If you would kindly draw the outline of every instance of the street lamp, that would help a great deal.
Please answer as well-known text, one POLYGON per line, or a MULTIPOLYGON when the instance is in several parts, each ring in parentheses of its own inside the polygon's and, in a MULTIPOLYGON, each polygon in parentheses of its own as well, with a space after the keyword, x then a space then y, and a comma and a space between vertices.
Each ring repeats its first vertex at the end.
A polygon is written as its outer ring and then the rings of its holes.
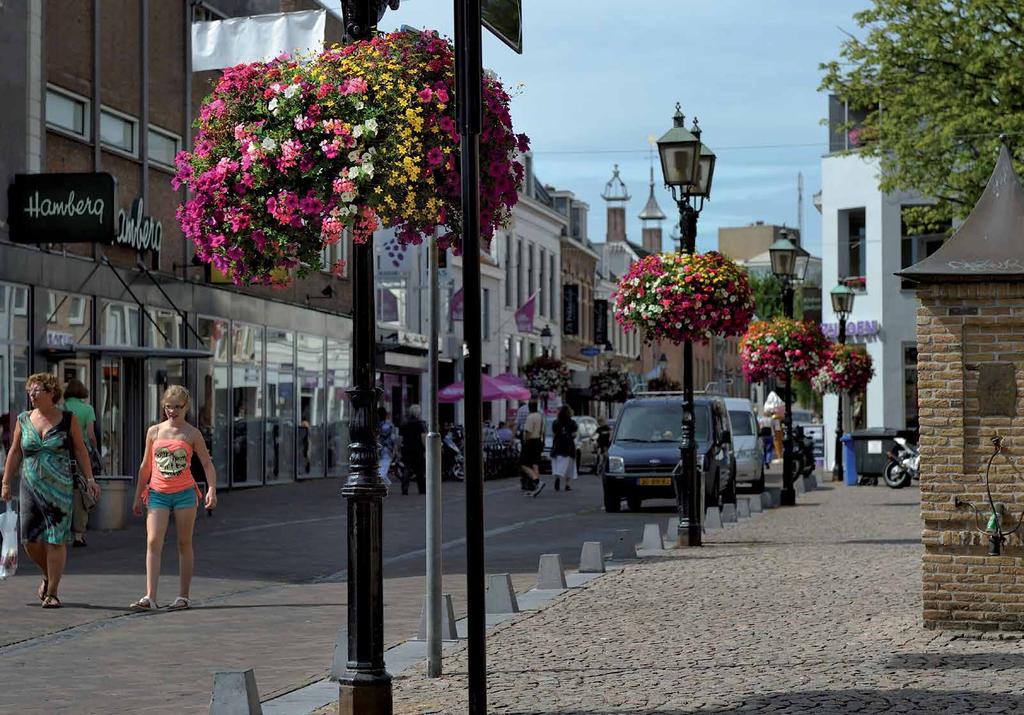
MULTIPOLYGON (((847 285, 840 283, 830 291, 832 308, 838 319, 838 344, 845 345, 846 340, 846 327, 847 319, 852 312, 856 293, 847 285)), ((843 432, 842 424, 843 418, 843 392, 838 392, 837 397, 838 406, 837 411, 835 446, 835 458, 833 471, 834 479, 841 482, 844 480, 844 471, 841 452, 841 440, 843 432)))
POLYGON ((657 361, 660 369, 659 373, 659 377, 664 377, 667 367, 668 360, 666 355, 663 351, 657 361))
MULTIPOLYGON (((710 194, 715 164, 715 154, 700 141, 701 131, 695 118, 689 131, 684 128, 685 118, 677 102, 672 128, 657 141, 664 179, 680 212, 680 253, 694 254, 698 216, 710 194)), ((693 388, 693 349, 691 340, 683 342, 683 408, 680 447, 681 469, 676 472, 673 480, 679 518, 679 541, 689 546, 701 546, 702 539, 701 483, 697 469, 693 388)), ((668 359, 663 355, 658 361, 664 367, 668 359)))
MULTIPOLYGON (((792 319, 794 310, 794 284, 803 280, 807 269, 809 254, 791 241, 787 232, 784 228, 780 233, 780 238, 771 244, 769 251, 773 274, 783 282, 783 304, 784 316, 792 319)), ((780 502, 783 506, 795 505, 796 499, 793 470, 792 407, 792 375, 787 363, 785 375, 785 404, 783 458, 783 486, 780 502)))
POLYGON ((545 325, 540 334, 541 342, 543 350, 543 355, 547 357, 552 346, 553 338, 553 334, 549 325, 545 325))

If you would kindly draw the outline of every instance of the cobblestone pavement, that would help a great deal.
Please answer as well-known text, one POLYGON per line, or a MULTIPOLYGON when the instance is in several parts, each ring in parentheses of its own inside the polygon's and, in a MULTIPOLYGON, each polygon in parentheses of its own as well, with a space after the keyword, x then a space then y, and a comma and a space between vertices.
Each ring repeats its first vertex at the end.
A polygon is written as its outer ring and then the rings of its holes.
MULTIPOLYGON (((672 551, 666 558, 638 562, 571 592, 543 611, 526 613, 488 633, 489 712, 510 714, 573 713, 1023 713, 1024 642, 1014 639, 969 639, 927 630, 921 626, 921 563, 918 490, 830 486, 799 497, 798 507, 774 510, 708 536, 704 549, 672 551)), ((465 644, 445 662, 446 677, 426 679, 422 663, 395 680, 395 713, 466 713, 465 644)))

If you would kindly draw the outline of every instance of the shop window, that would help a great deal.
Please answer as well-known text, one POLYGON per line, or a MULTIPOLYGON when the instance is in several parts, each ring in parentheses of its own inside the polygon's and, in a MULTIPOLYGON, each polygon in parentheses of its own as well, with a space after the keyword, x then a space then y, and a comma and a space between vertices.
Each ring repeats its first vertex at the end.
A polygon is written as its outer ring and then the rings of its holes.
POLYGON ((0 282, 0 341, 10 340, 27 342, 29 338, 28 329, 28 287, 20 285, 0 282))
POLYGON ((349 404, 346 390, 351 381, 351 341, 326 339, 326 352, 327 356, 325 388, 326 456, 326 471, 329 476, 339 476, 345 471, 348 461, 349 429, 349 404))
POLYGON ((295 335, 290 331, 268 328, 266 332, 266 353, 265 466, 266 482, 273 483, 291 481, 295 475, 295 430, 296 426, 295 389, 296 374, 294 353, 295 335))
POLYGON ((864 208, 839 210, 838 237, 838 261, 839 279, 854 288, 865 288, 866 262, 866 213, 864 208))
POLYGON ((197 381, 193 418, 205 441, 218 476, 218 486, 229 486, 229 452, 230 446, 229 433, 229 369, 227 345, 229 341, 229 324, 227 320, 200 317, 196 324, 202 347, 214 353, 213 359, 196 361, 197 381))
POLYGON ((232 324, 231 341, 231 400, 227 407, 231 415, 231 454, 232 458, 231 479, 233 486, 258 485, 263 482, 264 448, 265 429, 263 420, 264 408, 264 382, 263 375, 264 347, 264 329, 260 326, 237 323, 232 324))
POLYGON ((47 320, 46 340, 48 345, 65 347, 74 344, 87 344, 92 342, 91 297, 58 291, 50 290, 47 294, 47 320))
POLYGON ((137 155, 137 122, 128 116, 107 108, 102 108, 100 115, 100 139, 105 146, 119 150, 133 156, 137 155))
MULTIPOLYGON (((916 208, 912 206, 901 206, 901 268, 905 269, 932 255, 945 241, 949 234, 952 224, 948 220, 936 227, 934 232, 911 234, 906 219, 908 209, 916 208)), ((917 288, 918 283, 911 280, 901 279, 901 288, 912 290, 917 288)))
POLYGON ((378 279, 377 302, 377 318, 379 323, 396 327, 406 327, 407 303, 407 281, 403 276, 389 279, 378 279))
POLYGON ((104 301, 100 315, 100 332, 101 344, 110 345, 136 346, 140 344, 140 327, 139 322, 140 314, 138 305, 108 301, 104 301))
POLYGON ((183 323, 181 315, 171 309, 147 307, 146 311, 148 315, 145 319, 146 331, 146 345, 158 348, 177 348, 181 347, 183 323))
POLYGON ((324 338, 319 336, 299 334, 297 345, 297 374, 299 421, 296 435, 298 455, 297 473, 299 477, 321 477, 325 475, 325 386, 325 353, 324 338))
POLYGON ((46 93, 46 123, 48 127, 70 133, 79 138, 87 140, 90 138, 89 111, 90 101, 69 91, 48 85, 46 93))
POLYGON ((150 162, 169 169, 175 169, 175 158, 181 147, 181 138, 171 132, 151 126, 147 135, 147 156, 150 162))

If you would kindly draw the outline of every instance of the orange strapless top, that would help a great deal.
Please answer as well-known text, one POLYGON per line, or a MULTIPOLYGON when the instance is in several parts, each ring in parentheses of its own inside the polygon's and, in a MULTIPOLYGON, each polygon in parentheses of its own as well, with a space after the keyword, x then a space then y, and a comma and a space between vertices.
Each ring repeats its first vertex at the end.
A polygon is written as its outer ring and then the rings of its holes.
POLYGON ((194 449, 188 442, 178 439, 159 439, 154 441, 151 456, 151 473, 148 489, 165 494, 172 494, 194 488, 201 499, 202 495, 191 472, 190 464, 194 449))

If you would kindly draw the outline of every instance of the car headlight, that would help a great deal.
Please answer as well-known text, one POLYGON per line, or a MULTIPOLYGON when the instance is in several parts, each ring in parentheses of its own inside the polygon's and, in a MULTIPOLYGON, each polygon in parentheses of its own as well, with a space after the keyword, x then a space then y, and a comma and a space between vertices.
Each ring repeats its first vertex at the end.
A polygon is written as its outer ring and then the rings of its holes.
POLYGON ((625 473, 625 467, 623 458, 618 456, 608 456, 608 473, 625 473))

